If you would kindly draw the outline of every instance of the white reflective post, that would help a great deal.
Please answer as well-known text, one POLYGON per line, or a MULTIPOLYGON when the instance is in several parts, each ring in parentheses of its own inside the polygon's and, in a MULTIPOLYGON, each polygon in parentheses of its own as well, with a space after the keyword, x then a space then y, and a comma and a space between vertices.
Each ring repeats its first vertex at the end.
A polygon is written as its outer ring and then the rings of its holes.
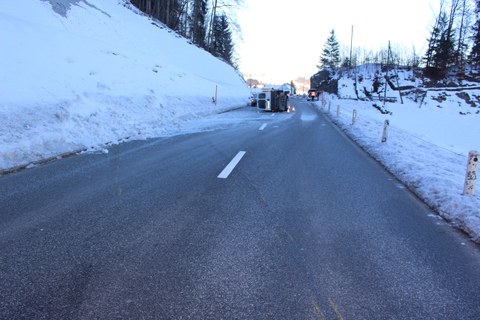
POLYGON ((217 107, 218 91, 218 85, 216 85, 215 88, 214 104, 215 106, 215 114, 217 111, 217 107))
POLYGON ((384 126, 382 136, 382 143, 385 143, 386 142, 388 138, 388 134, 389 120, 385 120, 384 122, 384 126))
POLYGON ((477 178, 478 168, 478 163, 479 153, 476 151, 470 151, 469 154, 468 158, 467 169, 464 187, 464 195, 474 195, 475 193, 475 186, 477 178))

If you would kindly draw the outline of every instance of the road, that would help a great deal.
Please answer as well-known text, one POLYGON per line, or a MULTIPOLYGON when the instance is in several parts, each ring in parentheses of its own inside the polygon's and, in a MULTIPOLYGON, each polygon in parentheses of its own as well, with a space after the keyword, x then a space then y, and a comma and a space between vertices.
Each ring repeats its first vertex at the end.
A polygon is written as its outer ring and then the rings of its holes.
POLYGON ((395 179, 340 132, 311 102, 292 100, 293 113, 259 113, 253 108, 244 108, 220 116, 207 130, 151 140, 130 142, 110 147, 107 153, 77 155, 0 178, 0 319, 478 319, 480 306, 480 249, 437 217, 395 179), (243 156, 224 179, 217 177, 241 150, 243 156))

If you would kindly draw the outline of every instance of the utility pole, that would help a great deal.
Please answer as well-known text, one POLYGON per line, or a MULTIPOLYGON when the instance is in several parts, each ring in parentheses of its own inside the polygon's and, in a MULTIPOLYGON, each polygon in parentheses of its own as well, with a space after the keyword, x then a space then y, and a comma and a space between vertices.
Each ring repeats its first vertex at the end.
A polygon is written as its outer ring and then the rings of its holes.
POLYGON ((349 74, 350 76, 350 71, 352 64, 352 55, 353 39, 353 26, 352 24, 351 33, 351 44, 350 49, 349 66, 349 74))
POLYGON ((385 106, 386 98, 386 93, 388 85, 388 79, 389 81, 388 74, 388 67, 390 63, 390 40, 388 44, 387 57, 387 65, 385 79, 385 84, 384 97, 383 106, 385 106))
MULTIPOLYGON (((394 67, 394 68, 396 79, 397 85, 397 89, 399 93, 401 104, 403 104, 403 99, 401 90, 400 85, 398 72, 397 65, 395 62, 394 67)), ((389 51, 390 49, 390 42, 389 44, 389 51)))
MULTIPOLYGON (((351 44, 350 49, 349 68, 349 78, 351 75, 352 60, 353 42, 353 32, 354 28, 352 24, 351 33, 351 44)), ((354 88, 357 99, 359 99, 358 91, 357 86, 357 80, 356 67, 355 65, 354 74, 354 88)))

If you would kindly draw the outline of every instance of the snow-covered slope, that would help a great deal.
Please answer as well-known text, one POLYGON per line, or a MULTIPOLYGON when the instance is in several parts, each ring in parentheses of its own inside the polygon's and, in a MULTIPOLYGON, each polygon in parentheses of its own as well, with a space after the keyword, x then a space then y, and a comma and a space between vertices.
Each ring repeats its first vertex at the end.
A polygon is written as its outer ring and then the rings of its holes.
MULTIPOLYGON (((362 80, 357 82, 357 94, 354 89, 354 80, 346 75, 339 79, 339 97, 347 100, 359 98, 369 103, 356 102, 361 109, 366 104, 370 112, 380 116, 379 111, 371 107, 375 104, 386 112, 394 113, 383 115, 383 118, 394 118, 394 125, 399 126, 406 131, 452 152, 465 155, 471 150, 480 150, 480 128, 479 124, 480 116, 480 91, 478 83, 464 83, 464 85, 451 88, 427 87, 419 77, 415 77, 412 71, 398 70, 398 85, 408 89, 402 90, 402 97, 388 86, 385 86, 384 74, 373 65, 357 67, 357 78, 362 80), (375 76, 380 79, 381 85, 377 93, 371 93, 375 76), (389 102, 384 105, 382 101, 379 101, 379 97, 383 98, 385 89, 387 90, 385 96, 396 100, 396 103, 389 102), (365 91, 370 92, 372 100, 367 99, 365 91)), ((393 78, 392 82, 397 86, 397 81, 393 78)))
MULTIPOLYGON (((462 87, 448 88, 437 88, 426 86, 410 72, 400 70, 398 86, 415 88, 403 91, 401 104, 400 93, 383 84, 379 90, 387 89, 386 96, 392 98, 390 102, 384 103, 378 100, 378 94, 371 94, 371 101, 365 92, 372 92, 373 83, 376 75, 384 82, 382 74, 370 64, 357 68, 357 94, 354 89, 354 80, 346 75, 339 79, 339 95, 342 99, 328 94, 324 99, 324 104, 320 101, 315 104, 364 149, 381 163, 419 197, 444 218, 470 235, 473 240, 480 243, 480 188, 477 182, 476 195, 463 195, 468 156, 470 151, 480 151, 480 90, 477 83, 464 83, 462 87), (381 141, 385 119, 389 121, 388 139, 383 144, 381 141), (353 109, 357 112, 356 122, 352 124, 353 109), (355 99, 358 93, 360 100, 355 99)), ((379 96, 385 96, 383 90, 379 96)))
POLYGON ((198 48, 158 23, 142 15, 125 0, 62 0, 54 9, 48 0, 17 0, 0 2, 0 146, 0 170, 87 147, 96 146, 128 137, 143 138, 157 136, 169 131, 181 122, 245 104, 250 92, 240 75, 231 67, 198 48), (211 102, 218 85, 218 105, 211 102))

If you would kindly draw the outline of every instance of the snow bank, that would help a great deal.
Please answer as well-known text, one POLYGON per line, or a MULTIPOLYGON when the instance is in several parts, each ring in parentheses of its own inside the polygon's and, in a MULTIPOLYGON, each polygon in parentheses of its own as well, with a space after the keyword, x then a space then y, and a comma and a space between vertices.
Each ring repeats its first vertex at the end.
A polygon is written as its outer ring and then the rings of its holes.
MULTIPOLYGON (((408 98, 404 98, 404 103, 386 103, 385 108, 392 114, 383 114, 373 107, 374 102, 381 106, 380 102, 339 99, 331 95, 327 97, 323 109, 321 101, 316 103, 336 124, 415 193, 444 218, 470 235, 474 241, 480 242, 480 195, 470 196, 462 195, 467 163, 467 155, 470 150, 480 150, 480 125, 479 127, 480 115, 470 111, 477 110, 452 96, 439 105, 436 100, 427 95, 422 105, 408 98), (384 120, 390 121, 389 137, 386 143, 381 143, 384 120), (352 126, 352 111, 357 110, 357 121, 352 126), (340 106, 340 116, 336 115, 337 106, 340 106), (328 103, 331 107, 329 114, 328 103)), ((345 81, 345 88, 354 86, 352 82, 345 81)))
POLYGON ((198 48, 160 24, 142 15, 130 5, 114 0, 69 1, 70 5, 62 12, 48 2, 37 0, 4 1, 0 6, 0 36, 2 43, 0 54, 0 140, 0 170, 13 167, 79 149, 97 146, 127 137, 144 138, 162 135, 183 122, 246 104, 250 92, 240 75, 231 67, 198 48), (211 102, 218 86, 218 105, 211 102))

